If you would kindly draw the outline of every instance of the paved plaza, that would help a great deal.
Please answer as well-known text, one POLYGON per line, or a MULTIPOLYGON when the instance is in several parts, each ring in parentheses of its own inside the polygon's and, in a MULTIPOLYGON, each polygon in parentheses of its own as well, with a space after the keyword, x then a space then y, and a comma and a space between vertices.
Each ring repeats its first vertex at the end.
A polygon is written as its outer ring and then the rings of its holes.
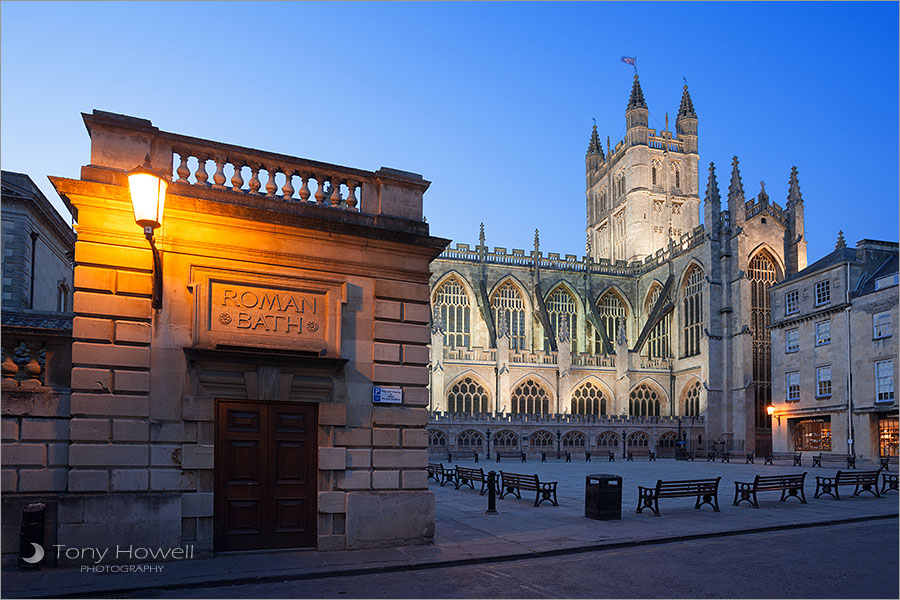
MULTIPOLYGON (((462 466, 538 474, 541 479, 558 481, 558 507, 545 503, 533 508, 533 496, 517 500, 512 495, 497 501, 498 515, 484 515, 488 499, 469 489, 430 483, 435 496, 436 529, 434 545, 383 549, 333 552, 289 551, 220 555, 215 558, 166 564, 162 573, 85 574, 76 569, 58 569, 24 573, 6 572, 1 585, 5 597, 43 597, 70 594, 100 594, 163 587, 184 587, 311 578, 344 574, 369 573, 529 558, 751 532, 883 518, 884 526, 896 528, 896 521, 886 519, 898 516, 898 493, 892 492, 885 497, 852 496, 852 489, 842 491, 842 500, 814 499, 815 475, 834 475, 836 468, 793 467, 781 460, 774 465, 743 464, 743 457, 730 463, 661 459, 651 462, 642 457, 628 463, 618 456, 615 462, 601 461, 568 463, 552 460, 545 463, 504 459, 504 463, 461 461, 462 466), (638 485, 653 486, 658 478, 667 480, 716 477, 722 476, 719 492, 719 514, 706 505, 695 511, 693 498, 660 499, 660 517, 654 517, 649 509, 635 515, 638 485), (792 499, 779 503, 779 492, 760 493, 758 510, 746 504, 733 507, 734 481, 751 481, 755 475, 804 472, 808 472, 805 489, 808 505, 792 499), (602 473, 615 474, 623 478, 622 520, 598 521, 584 518, 585 476, 602 473)), ((859 470, 878 467, 859 463, 859 470)))

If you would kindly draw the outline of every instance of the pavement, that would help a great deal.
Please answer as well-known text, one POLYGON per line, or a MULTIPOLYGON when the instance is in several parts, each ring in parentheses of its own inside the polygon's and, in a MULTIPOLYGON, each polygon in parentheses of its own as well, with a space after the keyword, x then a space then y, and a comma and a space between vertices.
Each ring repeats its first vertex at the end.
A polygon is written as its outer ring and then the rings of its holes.
MULTIPOLYGON (((462 461, 457 464, 528 474, 537 473, 541 480, 558 481, 558 507, 546 502, 533 508, 533 495, 517 499, 512 495, 496 502, 498 514, 486 516, 487 498, 472 490, 429 482, 435 497, 435 536, 433 545, 349 551, 321 552, 310 550, 286 550, 217 555, 213 558, 163 563, 162 572, 84 573, 78 568, 60 568, 26 572, 16 570, 4 571, 0 588, 3 596, 29 598, 112 595, 145 589, 198 587, 352 575, 513 560, 687 540, 879 519, 896 519, 900 510, 900 496, 894 491, 879 499, 867 493, 854 498, 851 488, 843 488, 840 502, 827 497, 814 499, 816 475, 833 476, 837 468, 794 467, 781 460, 774 465, 743 464, 743 457, 730 463, 637 458, 632 463, 620 458, 568 463, 552 460, 545 463, 504 459, 503 463, 462 461), (660 517, 654 517, 650 509, 636 515, 638 485, 653 487, 657 479, 672 480, 721 477, 719 496, 720 513, 706 505, 695 511, 693 498, 660 499, 660 517), (759 493, 759 510, 745 502, 733 507, 734 481, 752 481, 756 474, 797 473, 807 471, 805 490, 807 505, 795 499, 779 502, 780 492, 759 493), (584 516, 586 475, 615 474, 623 479, 622 519, 597 521, 584 516)), ((877 465, 858 463, 858 470, 878 469, 877 465)), ((898 528, 896 520, 885 521, 885 527, 898 528)))

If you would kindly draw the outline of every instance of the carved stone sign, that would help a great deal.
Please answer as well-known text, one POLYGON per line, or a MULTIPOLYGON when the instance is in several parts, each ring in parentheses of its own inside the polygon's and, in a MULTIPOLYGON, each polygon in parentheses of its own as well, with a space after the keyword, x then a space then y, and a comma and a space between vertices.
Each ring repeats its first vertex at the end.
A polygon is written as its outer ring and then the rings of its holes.
POLYGON ((283 277, 194 268, 196 306, 194 329, 195 344, 199 346, 227 345, 312 351, 320 355, 336 357, 340 355, 340 308, 345 299, 345 283, 302 277, 283 277))

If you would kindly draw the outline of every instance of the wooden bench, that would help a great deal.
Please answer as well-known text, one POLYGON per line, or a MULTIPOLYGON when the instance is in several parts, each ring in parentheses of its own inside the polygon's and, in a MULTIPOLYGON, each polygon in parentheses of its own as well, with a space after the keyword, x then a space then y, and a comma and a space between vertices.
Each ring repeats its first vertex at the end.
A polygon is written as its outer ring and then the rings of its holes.
POLYGON ((846 461, 847 468, 856 468, 855 459, 855 455, 839 455, 831 454, 825 455, 820 452, 818 456, 813 456, 813 467, 823 467, 823 460, 827 463, 835 464, 834 463, 842 464, 846 461))
POLYGON ((755 455, 752 451, 751 453, 747 453, 746 456, 745 464, 755 464, 754 461, 754 457, 755 455))
POLYGON ((659 516, 658 498, 681 497, 696 497, 694 509, 698 509, 704 504, 708 504, 713 507, 715 512, 719 512, 717 497, 718 487, 721 477, 713 479, 707 479, 672 481, 666 481, 658 480, 654 488, 638 486, 639 497, 636 513, 641 513, 645 508, 649 508, 654 512, 654 516, 659 516))
POLYGON ((883 481, 881 490, 881 494, 885 494, 891 490, 896 491, 900 491, 898 488, 898 474, 888 473, 882 473, 882 479, 883 481))
POLYGON ((487 476, 481 467, 477 469, 458 466, 455 469, 454 485, 457 490, 466 485, 474 490, 474 483, 477 482, 481 483, 481 488, 479 494, 482 495, 488 490, 487 483, 487 476))
POLYGON ((898 465, 898 457, 894 456, 890 456, 886 457, 879 457, 881 470, 882 469, 886 471, 890 471, 890 465, 892 464, 896 466, 898 465))
POLYGON ((615 453, 611 451, 608 451, 608 462, 615 462, 615 453))
POLYGON ((433 479, 442 486, 449 481, 452 482, 453 478, 453 469, 449 469, 445 470, 442 463, 428 463, 427 467, 428 477, 429 479, 433 479))
POLYGON ((835 500, 840 500, 839 491, 839 487, 852 485, 855 486, 854 496, 858 496, 863 492, 869 492, 877 497, 881 497, 878 488, 878 480, 881 469, 874 471, 855 471, 851 472, 838 470, 834 477, 828 477, 816 476, 817 483, 815 497, 816 499, 825 494, 831 495, 835 500))
POLYGON ((758 508, 757 493, 761 491, 775 491, 779 490, 782 492, 780 501, 785 501, 789 497, 797 497, 803 504, 807 503, 804 491, 804 482, 807 472, 800 474, 795 474, 766 476, 756 475, 754 482, 743 482, 735 481, 735 493, 733 506, 737 506, 743 501, 748 501, 753 507, 758 508))
POLYGON ((533 491, 536 493, 534 505, 536 507, 544 501, 550 501, 554 506, 558 506, 557 495, 557 482, 541 482, 537 474, 531 475, 520 474, 501 471, 500 497, 501 499, 506 495, 512 493, 518 498, 521 499, 520 491, 533 491))
POLYGON ((478 452, 474 450, 458 450, 454 453, 448 453, 448 462, 452 462, 454 455, 457 460, 464 459, 474 459, 475 464, 479 462, 478 457, 478 452))
POLYGON ((523 463, 527 462, 527 457, 525 452, 513 451, 496 451, 496 462, 499 463, 501 462, 501 457, 506 458, 520 458, 523 463))

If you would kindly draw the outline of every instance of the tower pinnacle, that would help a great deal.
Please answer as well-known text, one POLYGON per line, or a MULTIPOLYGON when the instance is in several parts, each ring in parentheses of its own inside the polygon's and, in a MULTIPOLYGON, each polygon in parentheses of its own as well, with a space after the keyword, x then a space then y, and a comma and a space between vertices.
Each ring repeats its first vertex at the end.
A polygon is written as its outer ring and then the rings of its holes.
POLYGON ((639 108, 647 108, 639 81, 638 75, 635 72, 633 85, 628 106, 628 110, 639 108))
POLYGON ((707 203, 711 202, 716 204, 720 203, 720 197, 714 163, 710 161, 709 168, 709 174, 705 200, 707 203))
POLYGON ((729 201, 738 199, 743 200, 744 196, 744 193, 741 176, 739 168, 739 161, 737 156, 734 156, 732 163, 732 171, 728 195, 729 201))
POLYGON ((587 152, 588 156, 592 156, 596 155, 600 157, 601 160, 605 160, 603 149, 597 131, 596 123, 593 128, 587 152))
POLYGON ((835 248, 837 251, 837 249, 846 248, 846 244, 842 230, 839 230, 838 236, 835 248))
POLYGON ((797 175, 798 171, 796 166, 792 166, 790 175, 788 200, 787 205, 791 206, 798 203, 803 204, 802 196, 800 191, 798 179, 797 175))
POLYGON ((696 117, 696 115, 688 88, 687 84, 685 83, 678 113, 678 117, 696 117))

